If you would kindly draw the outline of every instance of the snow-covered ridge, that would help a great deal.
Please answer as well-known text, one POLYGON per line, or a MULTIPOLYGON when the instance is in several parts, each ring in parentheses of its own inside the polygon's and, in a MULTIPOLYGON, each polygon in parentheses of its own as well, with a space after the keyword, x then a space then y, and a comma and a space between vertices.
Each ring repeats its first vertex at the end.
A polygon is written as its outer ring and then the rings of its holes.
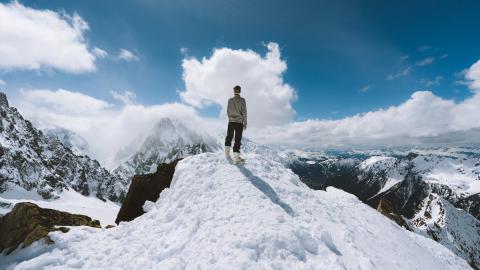
POLYGON ((87 156, 75 154, 58 139, 54 136, 47 136, 41 131, 36 128, 13 107, 9 107, 4 95, 5 100, 0 105, 0 194, 18 187, 30 191, 34 190, 45 199, 55 198, 57 194, 67 189, 72 189, 84 195, 116 201, 121 201, 126 189, 126 183, 116 178, 96 161, 87 156))
POLYGON ((416 233, 435 239, 440 243, 456 253, 458 255, 467 259, 478 268, 480 267, 478 260, 480 257, 480 221, 463 211, 456 208, 440 196, 436 194, 432 193, 424 199, 419 210, 413 218, 409 220, 409 224, 416 233))
POLYGON ((57 243, 47 248, 39 244, 26 249, 15 251, 9 261, 27 256, 28 260, 11 265, 9 269, 33 269, 37 267, 71 269, 294 269, 470 269, 467 263, 434 241, 406 231, 371 208, 362 203, 354 196, 334 188, 329 188, 325 191, 317 191, 307 188, 294 173, 279 162, 254 154, 246 154, 247 162, 244 166, 233 165, 219 153, 207 153, 186 158, 178 164, 171 187, 163 191, 158 201, 145 206, 147 213, 133 221, 108 230, 85 228, 74 228, 67 234, 53 232, 50 237, 57 243))

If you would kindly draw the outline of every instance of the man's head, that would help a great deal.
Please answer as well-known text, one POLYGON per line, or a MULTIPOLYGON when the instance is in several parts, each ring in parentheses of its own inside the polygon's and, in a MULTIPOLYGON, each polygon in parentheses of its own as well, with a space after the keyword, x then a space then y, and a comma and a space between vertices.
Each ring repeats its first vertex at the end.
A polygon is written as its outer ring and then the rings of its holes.
POLYGON ((234 94, 237 95, 239 95, 241 92, 241 87, 238 85, 237 85, 232 89, 234 90, 234 94))

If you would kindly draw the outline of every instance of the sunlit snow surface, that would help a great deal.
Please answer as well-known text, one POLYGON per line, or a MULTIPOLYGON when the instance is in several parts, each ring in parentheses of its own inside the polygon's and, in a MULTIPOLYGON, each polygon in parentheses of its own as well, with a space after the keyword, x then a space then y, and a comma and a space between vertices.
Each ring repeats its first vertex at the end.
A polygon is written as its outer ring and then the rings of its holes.
POLYGON ((56 232, 49 234, 56 243, 49 247, 37 243, 31 247, 15 251, 8 260, 31 258, 17 264, 10 264, 7 269, 158 269, 166 270, 187 269, 424 269, 470 269, 467 264, 438 243, 403 229, 351 195, 333 188, 328 188, 326 192, 308 189, 294 174, 280 163, 254 154, 246 154, 247 162, 244 166, 233 165, 219 153, 208 153, 186 158, 178 164, 171 188, 163 191, 157 203, 148 205, 148 212, 135 220, 112 229, 74 228, 67 234, 56 232))
POLYGON ((20 202, 31 202, 43 208, 53 209, 68 212, 74 214, 79 214, 86 215, 92 218, 100 221, 102 226, 105 226, 111 224, 115 224, 114 222, 120 206, 110 201, 104 202, 97 198, 84 196, 72 190, 65 190, 58 194, 59 199, 51 200, 43 200, 40 195, 34 191, 27 191, 19 187, 16 187, 4 193, 0 194, 0 202, 4 205, 9 204, 12 206, 0 208, 0 215, 4 215, 12 209, 14 204, 20 202))

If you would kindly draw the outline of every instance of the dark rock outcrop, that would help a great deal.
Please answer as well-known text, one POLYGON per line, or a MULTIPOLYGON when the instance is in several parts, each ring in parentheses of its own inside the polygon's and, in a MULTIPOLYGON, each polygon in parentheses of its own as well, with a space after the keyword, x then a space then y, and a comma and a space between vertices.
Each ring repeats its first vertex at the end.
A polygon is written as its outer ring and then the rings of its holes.
POLYGON ((169 163, 163 163, 159 164, 155 173, 151 174, 138 175, 134 176, 130 185, 129 189, 120 209, 115 222, 118 224, 123 221, 130 221, 145 213, 143 210, 144 203, 148 200, 154 202, 159 198, 161 191, 170 186, 175 169, 179 159, 169 163))
POLYGON ((396 213, 396 209, 394 209, 391 203, 392 202, 389 202, 387 198, 382 198, 379 202, 378 206, 377 207, 377 211, 378 211, 399 225, 403 227, 408 230, 412 230, 408 225, 405 219, 400 215, 396 213))
POLYGON ((474 217, 479 220, 480 220, 480 194, 478 193, 459 200, 455 205, 458 208, 464 209, 466 211, 474 217))
POLYGON ((56 210, 42 208, 32 203, 24 202, 26 203, 18 203, 14 206, 13 210, 0 219, 0 252, 5 250, 8 255, 21 244, 25 247, 40 239, 45 239, 46 243, 54 243, 48 236, 48 232, 57 231, 68 232, 69 228, 57 226, 88 226, 100 228, 100 222, 97 220, 93 220, 89 217, 84 215, 72 214, 56 210))

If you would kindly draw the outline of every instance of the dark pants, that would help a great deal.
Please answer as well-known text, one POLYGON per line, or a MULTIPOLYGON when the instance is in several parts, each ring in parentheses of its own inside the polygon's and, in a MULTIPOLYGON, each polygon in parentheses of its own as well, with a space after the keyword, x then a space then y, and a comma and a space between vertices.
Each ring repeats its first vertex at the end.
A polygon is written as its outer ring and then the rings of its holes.
POLYGON ((228 124, 227 135, 225 141, 225 146, 231 146, 231 142, 233 137, 235 137, 235 141, 233 149, 233 152, 240 152, 241 140, 242 139, 243 125, 242 123, 229 122, 228 124))

